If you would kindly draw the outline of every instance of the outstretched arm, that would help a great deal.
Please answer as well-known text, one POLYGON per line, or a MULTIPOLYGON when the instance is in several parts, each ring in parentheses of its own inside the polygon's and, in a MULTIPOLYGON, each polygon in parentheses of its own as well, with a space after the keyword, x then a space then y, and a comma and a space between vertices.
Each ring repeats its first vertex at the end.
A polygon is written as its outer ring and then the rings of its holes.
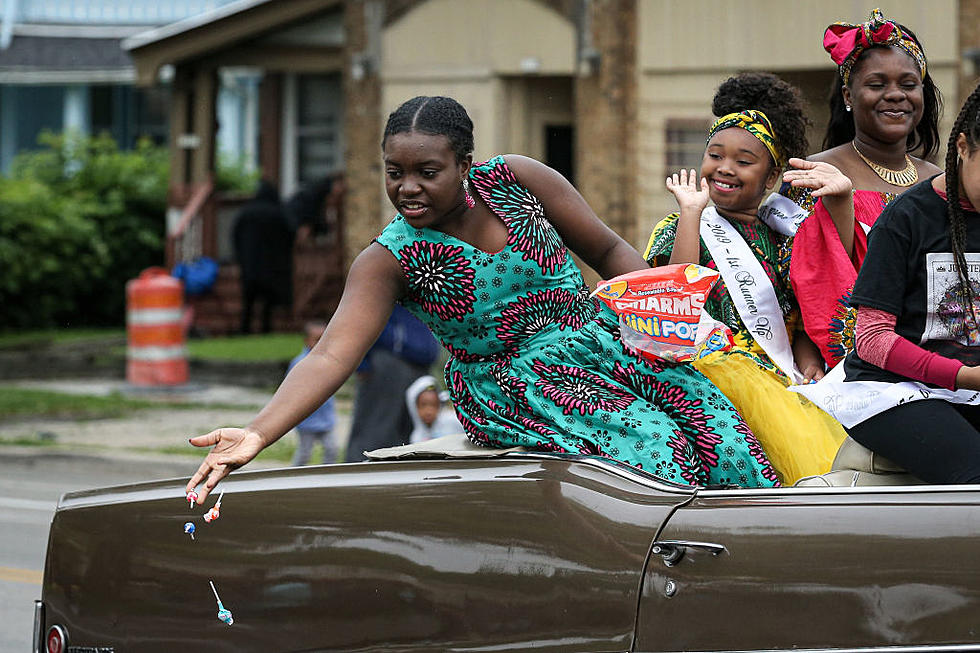
POLYGON ((783 179, 794 187, 803 187, 813 189, 811 196, 816 200, 823 197, 823 203, 833 221, 847 256, 851 257, 853 253, 855 220, 854 215, 854 206, 852 194, 853 186, 850 179, 829 163, 810 161, 791 157, 788 163, 796 169, 784 172, 783 179))
POLYGON ((519 155, 506 155, 505 160, 518 179, 537 197, 544 207, 546 215, 556 229, 568 248, 605 279, 629 272, 649 267, 640 253, 603 222, 595 213, 578 191, 561 174, 542 163, 530 158, 519 155))
POLYGON ((351 374, 384 328, 395 301, 402 294, 404 278, 398 263, 386 249, 375 243, 366 248, 352 264, 340 304, 320 340, 306 357, 291 370, 273 397, 250 424, 244 428, 224 428, 190 439, 191 444, 200 447, 214 446, 187 485, 188 492, 204 481, 198 500, 200 505, 218 482, 233 470, 249 462, 265 447, 276 441, 330 397, 351 374))

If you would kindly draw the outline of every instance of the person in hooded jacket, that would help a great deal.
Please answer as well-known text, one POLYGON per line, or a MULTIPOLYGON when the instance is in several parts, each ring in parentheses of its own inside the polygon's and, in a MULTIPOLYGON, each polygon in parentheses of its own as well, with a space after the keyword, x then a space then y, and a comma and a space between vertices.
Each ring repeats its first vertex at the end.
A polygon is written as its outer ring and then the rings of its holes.
POLYGON ((434 377, 425 375, 413 382, 406 391, 406 404, 414 427, 409 439, 412 444, 444 436, 463 432, 463 428, 450 405, 447 410, 442 393, 438 390, 434 377))

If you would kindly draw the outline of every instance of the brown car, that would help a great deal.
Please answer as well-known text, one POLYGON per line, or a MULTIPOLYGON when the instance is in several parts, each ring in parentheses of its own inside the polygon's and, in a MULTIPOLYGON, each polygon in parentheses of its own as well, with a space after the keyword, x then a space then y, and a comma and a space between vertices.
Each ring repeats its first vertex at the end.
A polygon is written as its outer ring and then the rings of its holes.
POLYGON ((219 519, 205 523, 202 508, 190 509, 183 493, 184 478, 67 494, 61 500, 50 530, 42 600, 36 604, 36 650, 87 652, 262 651, 832 651, 918 652, 980 650, 980 491, 971 488, 916 485, 743 490, 676 486, 607 459, 466 448, 445 451, 429 444, 419 458, 233 474, 217 488, 224 491, 219 519), (211 581, 234 625, 219 621, 211 581), (184 530, 186 521, 195 525, 194 539, 184 530))

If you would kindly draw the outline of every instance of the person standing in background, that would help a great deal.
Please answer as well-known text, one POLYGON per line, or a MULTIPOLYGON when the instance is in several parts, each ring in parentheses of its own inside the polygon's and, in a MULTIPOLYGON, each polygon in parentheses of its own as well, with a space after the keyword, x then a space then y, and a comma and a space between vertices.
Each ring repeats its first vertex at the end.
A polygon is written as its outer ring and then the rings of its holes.
MULTIPOLYGON (((315 443, 319 441, 323 449, 323 464, 337 462, 338 448, 333 432, 336 420, 335 413, 334 398, 330 397, 310 415, 296 426, 298 437, 298 444, 291 465, 296 466, 303 466, 309 463, 315 443)), ((287 372, 302 360, 316 344, 326 329, 326 324, 322 322, 308 322, 304 327, 304 350, 291 360, 287 372)))
POLYGON ((345 458, 348 463, 364 460, 363 451, 408 444, 413 427, 413 421, 405 400, 405 392, 416 379, 428 374, 439 355, 440 345, 427 326, 400 305, 396 304, 383 331, 358 368, 357 384, 350 435, 345 458))
POLYGON ((463 428, 456 417, 451 402, 448 407, 443 404, 448 403, 448 392, 439 390, 432 376, 427 375, 419 378, 409 387, 405 394, 406 404, 413 420, 414 427, 410 437, 410 442, 414 444, 452 434, 463 434, 463 428))
POLYGON ((241 334, 251 333, 252 315, 256 303, 261 303, 261 332, 268 333, 271 329, 272 310, 278 306, 290 306, 292 293, 292 233, 289 229, 277 189, 268 181, 262 179, 255 197, 243 206, 236 218, 233 230, 233 242, 236 260, 239 265, 242 291, 241 334))

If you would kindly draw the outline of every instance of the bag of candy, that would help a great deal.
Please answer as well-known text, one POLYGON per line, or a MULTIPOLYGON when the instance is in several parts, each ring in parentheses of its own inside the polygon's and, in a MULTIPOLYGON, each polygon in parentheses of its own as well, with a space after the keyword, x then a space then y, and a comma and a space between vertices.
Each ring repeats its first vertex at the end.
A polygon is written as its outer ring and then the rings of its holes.
POLYGON ((714 320, 703 308, 708 293, 720 276, 718 272, 695 264, 675 264, 631 272, 599 283, 594 294, 618 314, 622 341, 631 350, 651 361, 690 362, 714 352, 729 349, 733 343, 732 334, 728 327, 714 320))

